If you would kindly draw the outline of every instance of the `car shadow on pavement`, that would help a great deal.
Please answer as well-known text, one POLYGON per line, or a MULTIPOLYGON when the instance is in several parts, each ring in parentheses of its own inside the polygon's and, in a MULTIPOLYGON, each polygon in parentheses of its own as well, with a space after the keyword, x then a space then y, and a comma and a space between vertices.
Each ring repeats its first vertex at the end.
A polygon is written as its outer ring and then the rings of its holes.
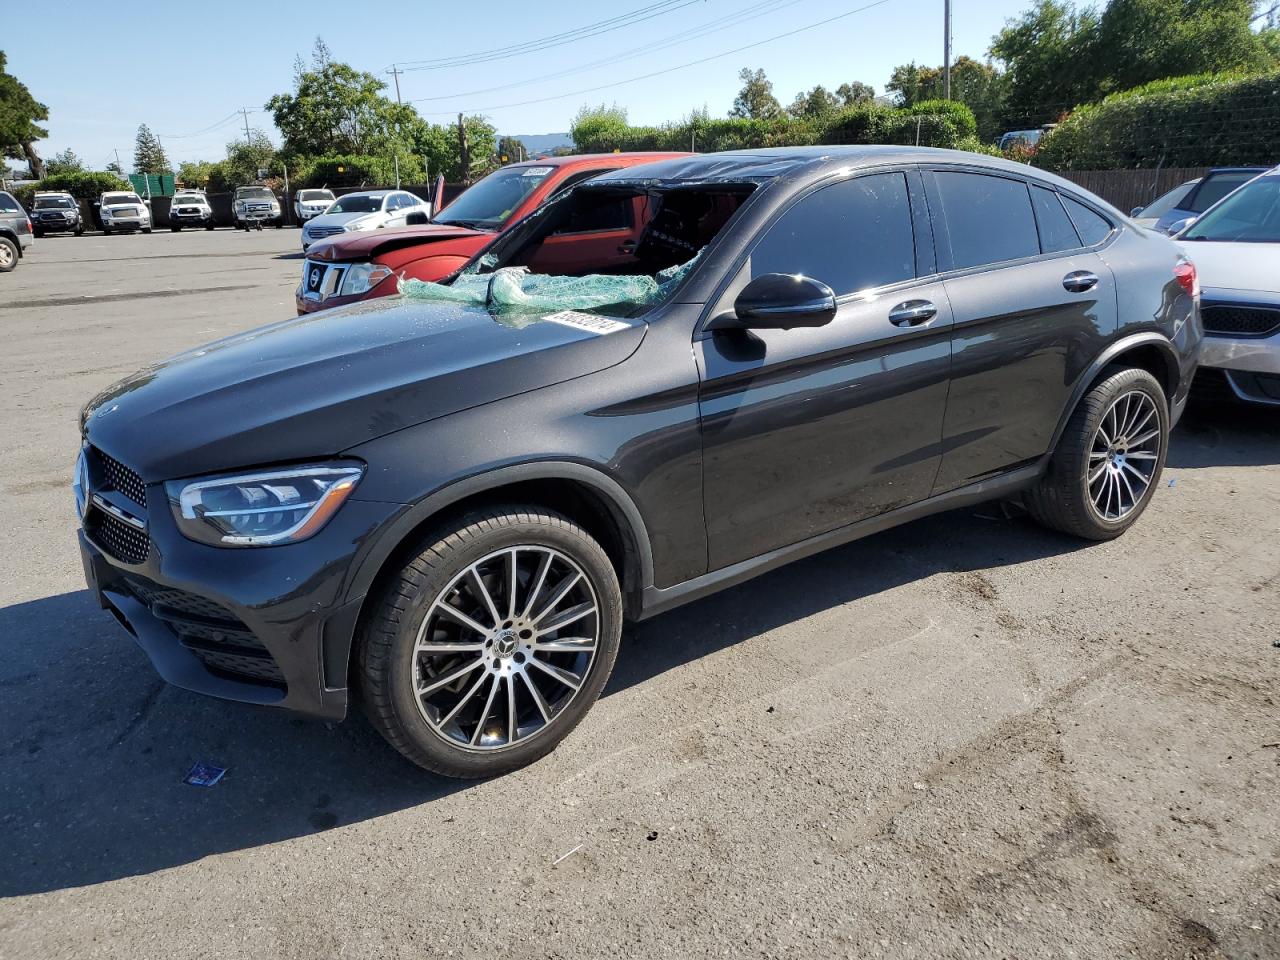
POLYGON ((1167 469, 1188 469, 1216 466, 1260 466, 1280 463, 1280 407, 1266 407, 1222 400, 1202 400, 1194 395, 1173 436, 1167 461, 1167 469))
MULTIPOLYGON (((1006 566, 1089 548, 1092 544, 1039 527, 1017 506, 995 502, 923 519, 790 564, 741 585, 631 627, 605 695, 620 691, 682 664, 823 611, 926 578, 1006 566)), ((984 581, 964 581, 968 589, 987 590, 984 581)))
POLYGON ((360 716, 337 725, 296 718, 282 711, 211 699, 163 684, 139 649, 84 589, 0 609, 4 656, 0 666, 0 728, 8 732, 0 749, 0 896, 25 895, 145 874, 217 854, 293 838, 411 807, 421 807, 423 829, 434 827, 431 801, 469 786, 424 773, 392 751, 360 716), (223 781, 210 788, 188 785, 182 780, 196 761, 227 768, 223 781))

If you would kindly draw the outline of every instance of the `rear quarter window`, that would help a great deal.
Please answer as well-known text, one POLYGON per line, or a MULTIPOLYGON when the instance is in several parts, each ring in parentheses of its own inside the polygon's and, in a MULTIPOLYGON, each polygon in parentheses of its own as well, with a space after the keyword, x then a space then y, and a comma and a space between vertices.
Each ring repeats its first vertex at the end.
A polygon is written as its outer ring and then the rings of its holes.
POLYGON ((1113 225, 1109 221, 1089 207, 1067 196, 1063 196, 1063 201, 1084 244, 1090 246, 1100 243, 1108 237, 1112 231, 1113 225))
POLYGON ((1081 241, 1057 194, 1053 191, 1033 185, 1031 192, 1040 238, 1041 249, 1045 254, 1076 249, 1081 246, 1081 241))

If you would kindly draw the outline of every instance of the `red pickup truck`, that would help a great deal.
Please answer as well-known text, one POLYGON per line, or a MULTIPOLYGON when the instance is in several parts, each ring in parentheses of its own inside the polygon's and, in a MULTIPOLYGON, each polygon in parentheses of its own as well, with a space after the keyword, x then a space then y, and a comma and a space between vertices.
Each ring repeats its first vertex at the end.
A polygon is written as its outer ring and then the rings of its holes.
MULTIPOLYGON (((559 157, 509 164, 473 185, 440 212, 428 224, 344 235, 318 242, 309 248, 296 298, 297 313, 302 314, 396 293, 400 279, 439 280, 457 270, 502 232, 528 214, 554 194, 578 182, 609 171, 685 155, 681 153, 639 152, 559 157)), ((622 208, 618 223, 584 224, 580 237, 618 245, 632 240, 633 226, 622 208)))

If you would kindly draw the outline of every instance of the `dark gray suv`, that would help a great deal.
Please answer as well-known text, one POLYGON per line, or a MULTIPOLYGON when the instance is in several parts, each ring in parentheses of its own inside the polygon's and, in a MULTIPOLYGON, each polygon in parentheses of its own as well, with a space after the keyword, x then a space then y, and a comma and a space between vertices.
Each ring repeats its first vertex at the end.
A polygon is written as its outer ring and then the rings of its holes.
POLYGON ((477 777, 513 769, 549 752, 600 695, 618 654, 623 620, 647 618, 795 559, 939 511, 998 497, 1019 497, 1043 524, 1098 541, 1121 535, 1151 502, 1203 339, 1195 269, 1168 239, 1140 229, 1099 199, 1041 170, 973 154, 897 147, 814 147, 693 156, 615 171, 574 187, 523 220, 442 283, 406 282, 402 295, 282 321, 161 362, 110 388, 85 407, 76 485, 84 566, 92 590, 171 682, 206 693, 340 719, 356 690, 377 729, 415 764, 453 776, 477 777))
POLYGON ((0 272, 8 272, 14 269, 33 239, 32 225, 28 214, 11 194, 0 190, 0 272))

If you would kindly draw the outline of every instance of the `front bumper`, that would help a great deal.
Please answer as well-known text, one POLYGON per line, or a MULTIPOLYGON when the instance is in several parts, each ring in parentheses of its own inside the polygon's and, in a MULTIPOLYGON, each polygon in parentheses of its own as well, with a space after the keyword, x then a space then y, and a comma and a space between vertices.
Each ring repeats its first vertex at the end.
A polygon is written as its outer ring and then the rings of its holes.
POLYGON ((171 211, 169 217, 171 221, 183 223, 208 223, 212 218, 212 213, 178 213, 171 211))
POLYGON ((103 225, 105 229, 128 229, 135 230, 152 227, 149 220, 133 218, 135 219, 112 218, 103 220, 103 225))
POLYGON ((33 229, 38 229, 47 232, 70 232, 76 230, 80 224, 79 218, 70 219, 60 218, 55 220, 49 220, 41 219, 32 221, 33 229))
POLYGON ((192 691, 231 700, 275 706, 326 719, 342 719, 348 710, 347 667, 362 597, 348 595, 349 576, 377 529, 398 509, 395 505, 348 500, 321 533, 301 543, 281 547, 226 549, 198 544, 183 537, 174 525, 161 487, 148 487, 149 547, 144 561, 135 565, 110 554, 107 543, 81 529, 78 537, 86 581, 97 599, 136 640, 165 681, 192 691))
POLYGON ((1267 336, 1236 336, 1220 334, 1207 334, 1204 339, 1200 361, 1201 367, 1220 371, 1227 387, 1236 398, 1246 402, 1280 407, 1280 330, 1267 336))

